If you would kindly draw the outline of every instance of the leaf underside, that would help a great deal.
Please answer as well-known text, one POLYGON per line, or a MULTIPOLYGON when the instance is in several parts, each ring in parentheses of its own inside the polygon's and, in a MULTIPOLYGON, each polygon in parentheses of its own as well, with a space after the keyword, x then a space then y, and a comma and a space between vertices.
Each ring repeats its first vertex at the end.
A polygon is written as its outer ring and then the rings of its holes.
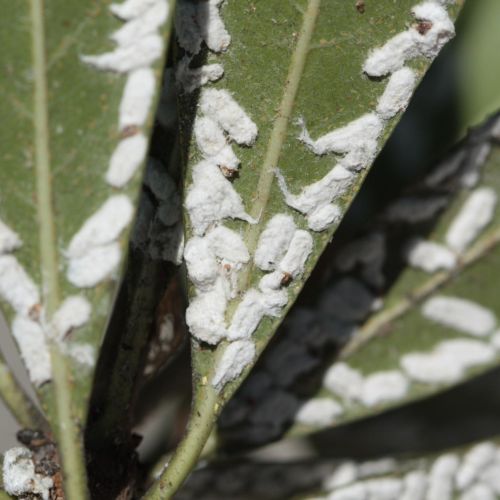
MULTIPOLYGON (((297 92, 287 108, 289 117, 282 142, 276 143, 273 133, 280 113, 287 74, 294 64, 301 27, 313 2, 292 2, 288 3, 265 1, 242 7, 230 2, 222 8, 222 16, 232 39, 227 54, 217 55, 208 53, 207 63, 221 63, 224 67, 224 77, 213 87, 228 90, 259 127, 258 139, 253 147, 234 147, 242 166, 233 184, 251 215, 260 215, 259 223, 252 227, 236 221, 224 220, 224 224, 242 234, 252 254, 258 236, 272 216, 278 213, 292 213, 298 228, 308 229, 304 217, 286 205, 275 178, 271 180, 269 196, 262 202, 262 195, 256 190, 261 187, 269 149, 279 148, 277 164, 286 178, 290 191, 297 193, 305 186, 322 178, 336 163, 335 155, 316 156, 297 139, 301 130, 296 121, 303 117, 312 136, 317 137, 346 124, 373 110, 387 83, 387 79, 369 79, 362 72, 363 63, 371 49, 382 45, 394 34, 406 29, 412 22, 411 10, 414 2, 377 2, 369 5, 363 15, 355 7, 355 3, 347 5, 343 2, 322 2, 306 52, 303 72, 298 75, 297 92)), ((335 231, 337 223, 325 231, 313 233, 314 247, 303 274, 288 286, 288 304, 277 319, 265 317, 252 336, 258 356, 270 340, 335 231)), ((225 342, 213 349, 194 341, 192 346, 195 387, 201 390, 207 380, 211 380, 216 360, 220 358, 226 346, 225 342)), ((361 185, 367 170, 358 175, 351 187, 335 201, 344 212, 361 185)), ((245 285, 237 291, 240 298, 249 287, 256 287, 264 274, 250 263, 245 272, 245 285)), ((245 376, 247 369, 243 375, 227 385, 218 398, 218 409, 230 398, 245 376)), ((191 169, 201 158, 193 140, 189 153, 187 184, 191 182, 191 169)), ((406 63, 421 77, 429 65, 429 59, 417 58, 406 63)), ((397 121, 397 117, 389 121, 379 141, 379 149, 389 136, 397 121)), ((461 6, 455 5, 449 9, 450 17, 455 18, 461 6)), ((193 100, 188 98, 185 112, 192 113, 193 100)), ((229 305, 228 320, 236 307, 229 305)))
POLYGON ((195 472, 178 495, 179 500, 198 498, 202 500, 218 499, 223 500, 237 498, 243 500, 261 497, 267 500, 277 500, 285 498, 309 500, 356 498, 364 498, 364 489, 380 494, 382 498, 404 498, 403 493, 414 493, 407 498, 426 498, 416 495, 417 491, 430 495, 431 490, 442 492, 437 498, 455 498, 450 495, 478 490, 476 498, 498 498, 500 491, 497 478, 500 467, 498 460, 498 438, 450 450, 409 456, 387 456, 366 460, 307 460, 283 464, 241 460, 229 463, 223 461, 209 465, 195 472), (482 467, 476 470, 473 465, 475 460, 481 460, 482 467), (439 471, 449 470, 448 474, 439 471), (450 496, 446 496, 449 487, 450 496))
MULTIPOLYGON (((220 421, 221 446, 254 445, 276 439, 286 431, 292 436, 303 435, 367 417, 434 394, 477 375, 497 365, 499 360, 495 335, 497 327, 493 322, 490 331, 477 336, 443 324, 424 315, 422 307, 431 297, 442 296, 463 299, 484 308, 497 319, 500 315, 494 279, 498 267, 499 215, 496 207, 491 219, 464 251, 458 253, 455 265, 429 272, 408 264, 406 254, 409 242, 416 238, 437 243, 447 250, 446 233, 472 194, 487 188, 498 192, 500 151, 495 126, 498 122, 498 114, 471 133, 420 182, 369 221, 365 232, 333 249, 326 272, 326 283, 316 294, 315 304, 298 305, 287 318, 277 340, 264 355, 261 361, 228 406, 220 421), (474 362, 453 379, 433 382, 417 381, 405 372, 402 362, 404 355, 431 352, 443 342, 452 340, 472 341, 488 353, 485 359, 474 362), (396 372, 408 381, 407 391, 371 403, 332 392, 331 384, 335 385, 334 367, 339 364, 355 369, 365 379, 376 374, 396 372), (408 199, 433 200, 437 195, 446 201, 436 213, 418 220, 409 220, 408 215, 394 218, 395 208, 408 199), (379 238, 381 259, 358 263, 347 270, 340 265, 342 255, 352 255, 361 241, 366 256, 371 252, 366 243, 374 234, 379 238), (300 407, 319 400, 336 404, 338 410, 325 421, 307 424, 300 417, 300 407), (338 286, 347 281, 359 287, 349 290, 338 286), (270 419, 277 413, 281 415, 280 422, 270 419), (448 168, 448 175, 441 175, 448 168)), ((413 205, 414 212, 423 209, 413 205)))
MULTIPOLYGON (((0 172, 1 197, 0 202, 0 218, 21 236, 22 246, 13 254, 38 287, 55 299, 46 296, 42 305, 48 318, 66 297, 73 295, 83 296, 90 303, 92 310, 90 320, 71 334, 71 342, 90 345, 97 353, 116 289, 119 271, 94 287, 82 289, 72 285, 66 277, 68 244, 84 223, 113 194, 127 194, 135 203, 140 183, 140 174, 136 175, 123 189, 117 190, 106 184, 105 176, 113 150, 123 137, 118 126, 118 112, 126 77, 121 74, 96 70, 81 60, 81 55, 111 52, 116 46, 109 39, 109 35, 123 26, 123 22, 113 16, 106 5, 93 2, 45 2, 41 8, 42 18, 37 17, 38 1, 5 4, 0 24, 3 48, 2 65, 10 78, 4 78, 2 85, 4 119, 0 127, 3 166, 0 172), (32 51, 32 41, 37 29, 45 45, 41 50, 45 57, 38 74, 32 51), (36 130, 46 138, 48 164, 43 172, 39 167, 36 130), (35 90, 46 85, 47 99, 43 103, 47 120, 46 124, 35 107, 35 90), (44 246, 52 249, 55 257, 50 269, 42 256, 44 246), (48 187, 51 197, 46 199, 37 192, 37 183, 48 187), (58 291, 55 295, 45 286, 51 282, 58 291), (45 231, 52 224, 54 233, 45 231), (38 28, 34 27, 34 19, 39 21, 38 28)), ((72 409, 77 420, 83 423, 92 381, 93 369, 71 361, 72 409)), ((52 414, 52 388, 49 382, 38 389, 45 409, 52 414)), ((126 229, 119 239, 123 257, 126 250, 126 229)), ((150 113, 143 131, 147 136, 152 121, 150 113)), ((7 318, 12 319, 15 313, 8 307, 4 307, 7 318)), ((156 77, 162 63, 158 60, 155 66, 156 77)))

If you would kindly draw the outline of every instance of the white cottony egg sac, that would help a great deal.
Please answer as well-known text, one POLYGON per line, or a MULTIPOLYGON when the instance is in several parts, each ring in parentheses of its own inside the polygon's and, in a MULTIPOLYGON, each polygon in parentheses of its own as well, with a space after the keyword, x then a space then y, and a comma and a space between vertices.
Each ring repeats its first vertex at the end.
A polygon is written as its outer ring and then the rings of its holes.
POLYGON ((459 465, 459 458, 454 454, 450 454, 441 455, 434 463, 430 471, 429 484, 426 500, 451 500, 454 487, 453 480, 459 465))
POLYGON ((2 472, 3 486, 7 493, 18 498, 40 498, 43 500, 49 500, 53 486, 53 480, 49 475, 45 476, 36 472, 33 458, 33 454, 28 448, 22 447, 14 447, 6 451, 3 458, 3 468, 2 472))
POLYGON ((256 264, 262 271, 270 271, 274 270, 287 251, 294 235, 296 227, 293 219, 290 215, 282 214, 277 214, 271 218, 260 235, 254 258, 256 264))
POLYGON ((133 205, 129 198, 125 195, 114 195, 107 199, 99 209, 90 217, 85 222, 78 232, 74 235, 69 244, 67 254, 71 258, 82 257, 92 249, 96 247, 108 244, 116 240, 120 234, 127 226, 130 222, 133 214, 133 205))
POLYGON ((393 400, 399 400, 405 396, 408 390, 409 384, 408 380, 400 371, 388 371, 386 372, 377 372, 367 377, 363 383, 363 388, 361 396, 362 402, 367 406, 374 406, 381 403, 393 400))
POLYGON ((238 340, 229 344, 225 349, 220 360, 217 363, 215 373, 211 383, 217 390, 221 390, 227 383, 237 378, 249 364, 251 364, 255 356, 255 346, 253 342, 248 340, 238 340))
POLYGON ((495 358, 495 351, 493 347, 485 343, 479 341, 467 339, 457 339, 440 342, 433 351, 426 353, 421 353, 415 352, 404 355, 400 360, 401 366, 407 375, 413 380, 424 383, 433 384, 450 383, 455 382, 460 379, 468 368, 490 362, 495 358))
POLYGON ((120 263, 121 255, 121 250, 118 241, 89 248, 87 252, 80 256, 70 258, 67 271, 67 279, 75 286, 81 288, 91 288, 108 278, 116 269, 120 263))
POLYGON ((496 460, 497 450, 496 446, 492 443, 484 442, 473 447, 464 455, 463 462, 458 470, 455 478, 455 482, 458 489, 462 490, 470 486, 480 475, 486 466, 496 460))
POLYGON ((14 319, 12 326, 12 333, 17 343, 31 382, 37 387, 51 379, 51 366, 50 355, 46 341, 45 333, 39 323, 28 318, 17 315, 14 319))
POLYGON ((125 47, 120 47, 111 52, 93 56, 89 55, 80 56, 82 61, 102 71, 112 71, 120 73, 126 73, 141 68, 148 67, 162 56, 163 48, 163 40, 158 34, 150 34, 125 47))
POLYGON ((190 279, 200 293, 208 291, 212 288, 219 276, 223 275, 224 271, 248 262, 250 258, 247 248, 239 234, 223 226, 218 226, 211 231, 204 237, 192 237, 187 243, 184 251, 184 255, 190 279))
POLYGON ((302 126, 302 131, 298 139, 305 143, 316 155, 322 155, 330 153, 348 153, 354 150, 362 148, 363 143, 370 141, 376 141, 382 132, 384 126, 382 120, 374 113, 370 113, 364 115, 359 118, 340 128, 334 130, 316 140, 312 139, 303 122, 299 121, 302 126))
POLYGON ((194 133, 197 145, 205 159, 209 160, 218 166, 227 169, 234 170, 238 169, 240 162, 227 140, 221 127, 213 120, 205 116, 200 116, 195 120, 194 133))
POLYGON ((228 330, 228 338, 231 340, 250 339, 252 334, 256 329, 264 315, 265 311, 261 293, 253 288, 247 291, 238 305, 231 322, 231 325, 228 330))
POLYGON ((195 121, 194 126, 194 134, 198 148, 205 157, 215 156, 217 154, 228 144, 223 130, 216 121, 206 116, 198 116, 195 121))
POLYGON ((330 491, 350 483, 353 483, 358 477, 358 469, 356 463, 352 461, 347 461, 340 464, 336 467, 332 473, 323 479, 323 487, 326 491, 330 491))
POLYGON ((0 297, 8 303, 19 314, 25 316, 36 315, 40 304, 40 295, 38 289, 35 284, 27 274, 16 258, 10 255, 0 255, 0 297))
POLYGON ((408 104, 415 87, 416 81, 416 73, 408 67, 404 67, 392 74, 387 84, 385 91, 379 99, 376 110, 378 115, 383 119, 387 120, 395 116, 397 113, 405 110, 408 104))
POLYGON ((9 227, 0 219, 0 255, 14 251, 22 245, 22 242, 18 234, 9 227))
POLYGON ((250 255, 242 237, 236 232, 222 225, 215 228, 207 234, 206 238, 209 244, 209 247, 216 257, 222 260, 222 262, 228 262, 233 264, 240 263, 247 263, 250 259, 250 255))
POLYGON ((54 331, 52 333, 56 339, 61 340, 74 329, 82 326, 89 321, 91 313, 91 304, 82 296, 71 296, 66 298, 58 309, 54 314, 51 320, 52 327, 54 331))
POLYGON ((295 195, 289 191, 284 178, 279 170, 276 171, 279 186, 285 198, 285 202, 291 207, 305 214, 312 214, 343 194, 352 183, 355 177, 352 173, 340 165, 337 165, 318 181, 302 188, 301 192, 295 195))
POLYGON ((435 1, 427 1, 416 6, 411 10, 417 21, 416 25, 403 32, 399 33, 390 39, 381 47, 374 49, 364 63, 363 70, 369 77, 381 77, 394 72, 402 68, 405 62, 418 56, 435 57, 441 49, 455 34, 454 26, 445 9, 435 1))
POLYGON ((463 252, 477 237, 484 228, 492 221, 494 214, 497 201, 497 196, 493 188, 483 187, 476 190, 471 194, 452 223, 446 235, 446 242, 450 248, 458 252, 463 252))
POLYGON ((121 140, 117 146, 111 157, 109 167, 106 176, 107 183, 114 187, 120 188, 125 186, 131 179, 138 169, 145 158, 147 149, 147 139, 143 134, 139 133, 121 140))
POLYGON ((192 335, 200 341, 213 345, 215 345, 225 338, 226 334, 225 315, 227 300, 224 285, 221 279, 218 279, 213 288, 192 298, 186 312, 186 322, 192 335))
POLYGON ((163 0, 125 0, 122 4, 115 3, 111 4, 109 8, 112 13, 119 18, 126 21, 136 18, 140 16, 151 7, 155 4, 163 0))
POLYGON ((317 232, 321 232, 340 220, 342 212, 339 206, 335 204, 328 203, 314 210, 314 211, 307 215, 308 227, 312 230, 317 232))
POLYGON ((283 258, 279 263, 279 270, 295 279, 295 278, 303 273, 305 264, 313 248, 313 239, 310 233, 304 230, 296 230, 292 238, 288 249, 283 258))
POLYGON ((120 47, 125 47, 134 43, 138 40, 152 33, 156 32, 167 19, 169 10, 169 6, 167 0, 157 0, 139 16, 125 24, 115 32, 111 34, 110 38, 120 47))
POLYGON ((296 422, 306 425, 313 426, 324 427, 333 424, 335 421, 336 417, 343 413, 343 409, 341 405, 330 398, 313 398, 302 405, 298 411, 295 418, 296 422))
POLYGON ((202 161, 193 167, 193 182, 188 189, 185 205, 190 217, 194 234, 203 235, 210 226, 228 217, 243 220, 252 224, 257 222, 247 214, 244 208, 242 200, 230 181, 226 179, 217 166, 208 161, 202 161))
MULTIPOLYGON (((105 178, 107 183, 114 188, 123 188, 130 181, 145 159, 148 143, 145 135, 139 129, 145 125, 154 96, 156 80, 154 71, 150 66, 163 55, 163 37, 158 30, 167 21, 170 9, 168 0, 125 0, 122 4, 114 3, 109 6, 111 12, 126 23, 109 36, 117 45, 115 50, 97 55, 80 55, 81 61, 100 70, 128 74, 120 104, 118 128, 122 136, 111 157, 105 178)), ((121 249, 117 239, 131 221, 134 210, 132 203, 126 195, 114 195, 109 198, 83 225, 70 241, 66 255, 68 259, 67 278, 74 286, 81 288, 92 288, 109 277, 118 267, 121 257, 121 249)), ((170 215, 170 207, 163 207, 162 214, 172 226, 162 236, 165 241, 155 241, 155 250, 159 257, 177 261, 181 240, 176 231, 175 221, 170 215)), ((172 182, 164 182, 159 190, 166 188, 172 191, 172 182)))
POLYGON ((222 52, 227 49, 231 42, 231 37, 226 29, 219 12, 219 9, 222 3, 222 0, 209 0, 205 2, 199 2, 198 5, 197 19, 201 34, 208 48, 214 52, 222 52))
POLYGON ((215 258, 215 255, 211 252, 208 239, 200 237, 194 237, 187 241, 184 251, 184 256, 189 277, 196 289, 202 292, 209 291, 217 279, 219 272, 219 267, 215 258))
POLYGON ((202 113, 218 123, 226 132, 230 138, 240 145, 245 145, 249 146, 253 145, 257 137, 258 130, 256 125, 247 114, 243 108, 239 105, 228 91, 210 88, 203 90, 200 100, 200 109, 202 113))
POLYGON ((398 500, 424 500, 427 487, 427 476, 425 472, 421 471, 408 472, 405 476, 403 482, 403 489, 402 494, 398 500))
POLYGON ((120 104, 119 115, 119 126, 120 130, 124 130, 125 128, 135 126, 139 127, 145 124, 154 95, 155 89, 155 76, 152 68, 142 68, 133 71, 128 75, 120 104))
POLYGON ((424 316, 433 321, 443 325, 474 336, 485 336, 492 332, 496 324, 496 318, 493 312, 486 308, 469 300, 455 297, 441 296, 436 296, 427 300, 422 307, 422 312, 424 316))
POLYGON ((279 311, 288 303, 288 296, 286 290, 260 292, 254 289, 250 289, 245 293, 234 314, 229 328, 227 332, 227 338, 231 340, 249 339, 257 328, 260 322, 264 316, 268 316, 275 317, 279 315, 279 311))
POLYGON ((363 378, 362 374, 345 363, 341 362, 333 364, 326 372, 323 380, 323 384, 328 390, 346 400, 357 400, 362 397, 363 387, 363 378))
POLYGON ((456 255, 445 246, 434 242, 416 238, 410 241, 405 251, 407 260, 410 265, 414 267, 422 270, 428 273, 433 273, 442 269, 453 269, 457 263, 456 255))

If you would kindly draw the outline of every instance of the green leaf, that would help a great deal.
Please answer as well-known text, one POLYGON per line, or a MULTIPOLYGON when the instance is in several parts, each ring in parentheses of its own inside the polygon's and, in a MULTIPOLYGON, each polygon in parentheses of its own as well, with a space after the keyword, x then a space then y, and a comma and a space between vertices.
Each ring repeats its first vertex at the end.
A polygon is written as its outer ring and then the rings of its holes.
MULTIPOLYGON (((54 429, 68 476, 67 495, 76 498, 85 498, 84 474, 79 442, 87 407, 95 360, 114 295, 126 239, 127 227, 132 219, 140 178, 140 172, 151 124, 151 113, 145 109, 148 99, 142 101, 135 111, 145 111, 143 118, 119 123, 119 110, 127 77, 134 69, 154 62, 150 76, 149 107, 153 108, 162 62, 163 47, 169 24, 167 12, 174 5, 162 4, 163 12, 156 17, 154 29, 141 17, 136 25, 147 26, 149 39, 155 38, 157 53, 149 52, 139 61, 135 53, 144 39, 144 32, 135 32, 133 43, 124 48, 117 47, 108 37, 124 26, 123 12, 114 16, 106 4, 87 1, 47 2, 32 0, 27 2, 5 3, 1 20, 2 66, 7 76, 2 83, 4 120, 0 126, 2 153, 0 219, 18 236, 8 233, 15 243, 2 248, 2 297, 8 305, 4 310, 14 326, 14 333, 29 372, 54 429), (111 200, 119 202, 101 230, 81 238, 79 247, 73 239, 90 217, 111 200), (142 141, 141 147, 133 146, 125 156, 137 157, 132 166, 123 155, 114 167, 122 172, 127 166, 136 171, 118 179, 107 172, 112 154, 123 141, 142 141), (89 54, 105 54, 118 71, 106 71, 102 58, 85 58, 89 54), (66 317, 58 320, 67 330, 57 329, 55 318, 65 303, 66 317), (65 302, 70 297, 78 297, 77 305, 65 302), (118 68, 115 61, 120 56, 125 66, 118 68), (50 343, 50 358, 45 344, 50 343)), ((137 11, 125 26, 133 25, 137 11)))
POLYGON ((451 449, 411 456, 389 456, 367 460, 328 460, 316 458, 299 461, 278 462, 233 460, 210 464, 194 472, 177 496, 179 500, 216 498, 222 500, 237 498, 256 498, 263 496, 270 500, 286 498, 301 500, 336 500, 369 498, 402 499, 438 498, 444 500, 455 498, 495 499, 500 495, 498 449, 498 439, 493 439, 451 449))
MULTIPOLYGON (((449 38, 453 29, 451 24, 425 23, 423 17, 417 20, 412 15, 413 2, 382 1, 368 4, 364 12, 353 2, 304 0, 299 2, 260 1, 244 6, 229 2, 222 7, 222 17, 231 39, 229 47, 215 6, 209 7, 210 24, 200 30, 213 50, 228 52, 196 55, 199 40, 188 37, 198 29, 190 23, 193 16, 200 22, 200 14, 193 14, 190 2, 180 4, 177 27, 180 44, 187 52, 180 64, 181 84, 186 63, 198 68, 200 60, 223 65, 224 77, 208 91, 202 89, 200 101, 187 94, 181 101, 181 112, 184 116, 188 168, 186 202, 188 222, 187 245, 194 241, 193 235, 206 236, 220 222, 240 236, 251 257, 223 261, 236 282, 227 306, 222 307, 220 294, 211 303, 213 307, 204 305, 203 277, 195 276, 195 266, 215 258, 210 252, 187 258, 188 273, 192 283, 192 300, 187 317, 194 338, 192 347, 195 393, 191 423, 187 435, 164 476, 150 494, 150 498, 160 498, 160 491, 172 493, 206 440, 218 413, 230 398, 270 339, 299 292, 360 185, 375 155, 389 135, 397 120, 396 116, 405 103, 395 104, 394 94, 389 100, 395 106, 392 112, 375 111, 389 82, 396 83, 389 75, 405 64, 407 73, 402 79, 420 78, 429 65, 431 57, 410 57, 387 70, 375 63, 368 70, 374 78, 363 73, 364 64, 373 49, 380 47, 402 30, 414 40, 431 39, 439 30, 441 42, 449 38), (305 251, 305 268, 285 269, 273 298, 287 303, 285 307, 255 312, 262 297, 256 291, 266 274, 253 261, 260 237, 271 218, 278 214, 291 215, 303 240, 312 237, 312 252, 305 251), (193 117, 198 102, 198 118, 211 117, 224 129, 241 164, 238 174, 234 175, 235 166, 213 157, 207 157, 207 146, 200 138, 192 139, 193 117), (349 166, 353 172, 337 168, 349 181, 332 181, 338 192, 327 194, 322 202, 312 194, 312 208, 306 208, 285 194, 284 182, 293 195, 327 176, 336 163, 349 166), (255 301, 242 316, 247 323, 252 316, 255 320, 246 333, 252 337, 239 343, 226 341, 219 308, 224 312, 227 324, 239 316, 238 306, 250 290, 255 301), (315 138, 350 125, 333 149, 340 154, 323 154, 320 143, 305 145, 309 140, 298 122, 304 119, 309 133, 315 138), (354 167, 347 152, 362 155, 354 167), (326 211, 332 216, 315 222, 314 216, 326 211), (228 107, 228 96, 219 91, 229 91, 235 102, 228 107), (284 177, 282 185, 277 182, 276 167, 284 177), (219 196, 223 197, 227 205, 212 203, 219 196), (230 182, 223 178, 217 167, 226 175, 233 176, 230 182), (371 115, 361 124, 356 120, 367 114, 371 115), (256 141, 252 121, 258 130, 256 141), (206 164, 201 162, 204 147, 206 164), (194 319, 196 306, 200 311, 194 319)), ((460 6, 455 4, 448 11, 453 19, 458 13, 460 6)), ((212 124, 202 132, 210 136, 216 126, 212 124)), ((436 55, 440 41, 426 55, 436 55)), ((386 61, 397 60, 397 54, 391 53, 386 61)), ((231 251, 227 240, 221 241, 222 246, 231 251)), ((213 67, 205 67, 202 71, 213 71, 213 67)))
POLYGON ((288 433, 298 435, 360 419, 436 393, 499 364, 497 319, 500 315, 496 298, 496 283, 489 277, 497 274, 500 234, 496 194, 499 188, 498 166, 500 159, 496 116, 474 131, 428 174, 425 179, 393 202, 369 223, 367 232, 339 247, 330 260, 334 268, 327 286, 320 292, 315 306, 298 308, 289 317, 279 340, 265 354, 261 363, 231 402, 221 420, 220 442, 232 447, 237 443, 249 445, 261 444, 278 437, 295 421, 288 433), (458 304, 458 310, 436 314, 428 311, 443 301, 447 304, 458 304), (477 221, 481 221, 465 247, 458 249, 457 242, 477 221), (472 218, 457 231, 449 232, 467 212, 470 218, 472 210, 472 218), (410 248, 427 249, 430 242, 432 250, 422 256, 409 252, 410 248), (469 208, 471 201, 479 200, 484 204, 479 211, 469 208), (338 352, 332 361, 332 340, 338 352))

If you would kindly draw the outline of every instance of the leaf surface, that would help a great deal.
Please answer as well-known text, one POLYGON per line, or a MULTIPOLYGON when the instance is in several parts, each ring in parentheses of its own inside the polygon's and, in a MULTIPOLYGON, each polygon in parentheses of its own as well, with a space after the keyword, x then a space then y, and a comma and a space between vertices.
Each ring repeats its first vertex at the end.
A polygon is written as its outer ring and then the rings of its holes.
MULTIPOLYGON (((374 109, 387 84, 387 78, 376 81, 363 74, 363 64, 371 50, 384 44, 389 38, 412 22, 411 1, 395 4, 381 2, 368 6, 363 15, 352 5, 310 1, 276 6, 271 2, 259 2, 243 9, 229 2, 221 11, 232 40, 226 55, 208 55, 208 63, 218 62, 224 66, 224 78, 214 87, 228 90, 258 126, 258 138, 252 147, 234 147, 242 166, 232 185, 241 196, 250 215, 260 220, 255 225, 226 220, 228 226, 242 233, 250 254, 254 254, 259 236, 271 217, 281 213, 292 214, 298 228, 309 230, 315 241, 303 274, 288 285, 288 308, 295 298, 338 223, 333 223, 325 231, 310 231, 303 214, 287 206, 274 174, 276 166, 282 171, 291 192, 297 193, 306 186, 324 177, 343 156, 314 154, 298 139, 301 129, 296 120, 303 118, 312 136, 316 137, 346 125, 374 109), (275 61, 268 65, 258 61, 275 61)), ((222 346, 214 350, 195 342, 193 348, 196 370, 200 376, 208 376, 222 346)), ((257 287, 264 274, 251 260, 240 274, 236 303, 250 287, 257 287)), ((253 335, 258 353, 266 345, 282 318, 286 307, 276 320, 265 316, 253 335)), ((353 184, 335 199, 343 212, 359 187, 366 171, 353 175, 353 184)), ((407 63, 421 76, 430 61, 418 57, 407 63)), ((396 120, 391 118, 385 127, 378 149, 388 136, 396 120)), ((200 155, 194 143, 190 166, 200 161, 200 155)), ((238 383, 226 386, 224 399, 233 392, 238 383)), ((237 305, 230 303, 226 315, 230 319, 237 305)), ((450 10, 453 16, 459 11, 454 5, 450 10)), ((189 168, 188 177, 188 194, 191 184, 189 168)))
MULTIPOLYGON (((168 2, 158 2, 159 10, 153 26, 147 12, 125 12, 120 5, 113 16, 108 4, 87 1, 47 2, 32 0, 27 2, 5 3, 1 22, 4 113, 0 130, 3 167, 0 173, 0 217, 3 225, 1 293, 7 315, 31 378, 52 423, 60 425, 62 454, 71 461, 71 442, 78 436, 65 437, 75 431, 73 424, 83 425, 95 361, 116 288, 129 224, 133 219, 142 163, 146 152, 153 108, 171 7, 168 2), (137 97, 138 84, 124 97, 124 86, 140 68, 147 81, 140 90, 146 95, 137 97), (148 61, 137 59, 137 48, 148 35, 156 43, 156 53, 151 52, 148 61), (125 105, 129 106, 127 120, 119 110, 125 105), (110 35, 121 33, 119 42, 110 41, 110 35), (126 141, 128 145, 128 154, 118 154, 126 141), (105 206, 106 217, 99 216, 105 206)), ((68 494, 84 494, 70 488, 68 494)))
MULTIPOLYGON (((199 4, 201 14, 193 14, 191 2, 179 4, 177 33, 180 43, 180 84, 187 64, 207 74, 219 63, 225 74, 208 78, 208 87, 181 99, 187 155, 186 197, 187 245, 211 245, 210 238, 221 225, 234 231, 233 238, 241 237, 250 258, 240 259, 213 255, 213 248, 187 262, 192 298, 186 318, 194 339, 192 348, 195 395, 190 431, 176 456, 181 457, 186 451, 193 460, 193 450, 205 441, 217 414, 234 392, 270 339, 299 292, 361 183, 377 152, 389 135, 415 84, 439 50, 436 44, 428 51, 421 49, 420 43, 440 32, 439 40, 450 38, 454 26, 448 15, 455 19, 462 2, 449 7, 447 15, 438 3, 432 3, 432 13, 440 12, 447 20, 443 26, 437 19, 427 25, 424 20, 429 13, 412 15, 413 2, 373 2, 361 8, 352 2, 310 0, 297 2, 262 1, 243 6, 235 2, 199 4), (271 218, 278 214, 291 215, 302 239, 312 238, 312 251, 304 251, 306 264, 287 269, 282 259, 274 278, 281 276, 281 284, 276 285, 273 298, 281 302, 280 306, 263 311, 261 301, 268 299, 261 280, 273 277, 254 260, 260 237, 271 218), (199 120, 208 118, 223 128, 227 142, 242 164, 238 170, 207 151, 212 144, 204 143, 196 132, 199 120), (388 69, 371 60, 374 51, 402 32, 417 44, 395 65, 388 69), (391 75, 403 67, 413 84, 404 86, 402 102, 391 92, 389 110, 385 109, 382 94, 395 82, 391 75), (201 276, 216 259, 221 269, 232 275, 223 294, 217 292, 220 281, 212 276, 206 288, 201 276), (190 37, 198 29, 211 51, 198 53, 199 40, 190 37), (314 141, 335 130, 338 142, 323 149, 325 140, 314 141), (277 181, 277 168, 283 176, 281 187, 277 181), (307 200, 297 201, 293 196, 302 193, 307 200), (304 123, 313 139, 309 138, 300 123, 304 123), (251 302, 248 312, 238 307, 251 302), (207 266, 195 268, 206 257, 207 266), (216 200, 220 197, 228 202, 226 206, 216 200), (236 318, 246 318, 238 327, 236 318), (319 183, 320 193, 314 192, 319 183)), ((173 483, 163 477, 149 498, 159 498, 161 488, 173 491, 188 462, 174 459, 165 475, 177 477, 173 483)), ((202 130, 208 137, 214 129, 212 125, 202 130)), ((230 247, 227 239, 221 244, 230 247)), ((298 249, 292 244, 287 250, 298 249)))
POLYGON ((293 461, 285 464, 243 460, 229 463, 224 461, 204 467, 194 473, 178 495, 181 500, 197 497, 203 500, 216 497, 222 500, 238 497, 248 499, 263 495, 271 500, 285 498, 305 500, 342 500, 346 498, 425 498, 433 494, 440 498, 452 498, 476 494, 476 498, 497 498, 500 493, 498 478, 500 463, 498 459, 498 439, 493 438, 488 440, 457 448, 412 456, 388 456, 366 460, 316 460, 293 461))
POLYGON ((331 256, 331 276, 318 295, 315 305, 298 307, 286 321, 279 341, 272 345, 253 374, 231 402, 221 420, 221 440, 231 447, 238 442, 256 445, 277 437, 291 425, 290 434, 302 434, 360 419, 441 391, 470 378, 498 364, 498 306, 495 299, 496 282, 489 277, 496 275, 499 236, 497 198, 499 157, 496 115, 474 131, 428 174, 424 180, 394 201, 371 221, 366 232, 340 246, 331 256), (457 248, 457 242, 475 226, 464 248, 457 248), (475 210, 471 202, 482 198, 480 210, 475 210), (279 413, 280 422, 270 416, 279 413), (465 214, 469 222, 463 224, 465 214))

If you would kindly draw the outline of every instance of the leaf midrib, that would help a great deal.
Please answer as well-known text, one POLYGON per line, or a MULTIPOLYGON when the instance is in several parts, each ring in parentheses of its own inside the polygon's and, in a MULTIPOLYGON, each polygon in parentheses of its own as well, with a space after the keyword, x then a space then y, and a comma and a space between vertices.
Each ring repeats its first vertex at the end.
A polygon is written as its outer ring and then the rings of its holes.
POLYGON ((42 293, 44 297, 44 307, 46 315, 50 318, 57 308, 59 303, 58 260, 56 244, 56 237, 52 199, 52 182, 50 160, 48 95, 46 49, 44 22, 44 0, 30 0, 33 42, 34 111, 35 161, 36 184, 41 274, 42 274, 42 293))
MULTIPOLYGON (((286 138, 288 127, 305 66, 312 38, 320 8, 321 0, 309 0, 303 18, 303 22, 291 60, 282 98, 271 132, 264 157, 256 190, 256 196, 249 213, 253 217, 258 220, 257 224, 249 225, 245 233, 245 239, 250 255, 254 254, 259 236, 263 225, 265 209, 270 199, 271 189, 282 148, 286 138)), ((253 259, 241 272, 239 281, 241 290, 245 290, 249 287, 253 268, 253 259)))
POLYGON ((406 294, 403 298, 388 309, 384 309, 372 317, 365 325, 360 328, 358 333, 342 350, 339 355, 340 358, 345 359, 349 357, 360 349, 392 323, 396 320, 402 317, 412 309, 416 303, 421 302, 442 286, 446 285, 450 280, 459 275, 461 271, 471 266, 499 245, 500 245, 500 228, 496 228, 479 240, 462 256, 459 267, 451 270, 438 273, 427 280, 421 286, 406 294))

